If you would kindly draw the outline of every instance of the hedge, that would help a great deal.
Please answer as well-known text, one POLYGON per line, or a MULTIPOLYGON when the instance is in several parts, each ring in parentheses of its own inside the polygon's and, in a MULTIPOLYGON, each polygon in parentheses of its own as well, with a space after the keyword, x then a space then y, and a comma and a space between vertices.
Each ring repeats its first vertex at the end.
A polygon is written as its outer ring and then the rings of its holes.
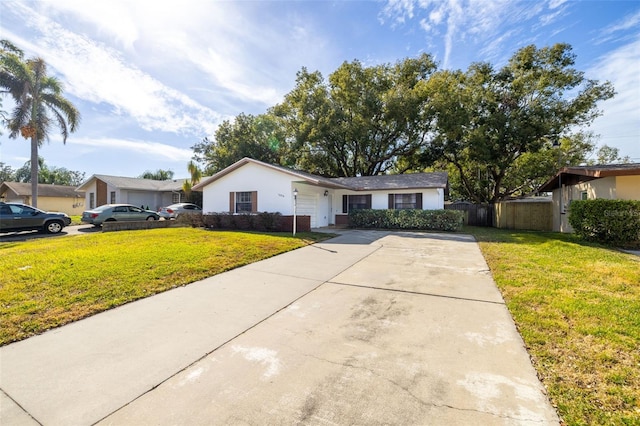
POLYGON ((193 227, 203 227, 211 229, 242 230, 269 231, 280 231, 282 218, 280 213, 261 212, 256 214, 242 214, 220 213, 196 214, 186 214, 180 215, 177 221, 188 224, 193 227))
POLYGON ((349 226, 359 228, 400 229, 425 230, 450 231, 457 231, 461 229, 463 224, 463 212, 454 210, 421 210, 415 209, 385 210, 361 209, 349 212, 349 226))
POLYGON ((627 246, 640 246, 640 201, 624 200, 596 199, 592 200, 572 200, 569 210, 569 222, 578 236, 588 241, 592 241, 610 245, 627 246))

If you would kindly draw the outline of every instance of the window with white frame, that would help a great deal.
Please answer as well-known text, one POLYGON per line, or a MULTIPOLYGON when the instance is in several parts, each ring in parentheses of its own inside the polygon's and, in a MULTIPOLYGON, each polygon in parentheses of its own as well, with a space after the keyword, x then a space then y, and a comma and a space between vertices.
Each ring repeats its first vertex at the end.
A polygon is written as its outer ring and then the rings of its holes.
POLYGON ((371 194, 365 194, 361 195, 360 194, 356 195, 343 195, 343 213, 348 213, 349 211, 363 209, 371 209, 372 202, 372 198, 371 194))
POLYGON ((116 193, 115 191, 111 191, 110 194, 110 204, 115 204, 116 202, 116 193))
POLYGON ((408 193, 406 194, 389 194, 389 198, 388 209, 422 209, 422 193, 408 193))
POLYGON ((394 209, 416 209, 417 204, 416 203, 416 196, 415 192, 410 194, 394 194, 394 209))
POLYGON ((252 192, 236 192, 236 210, 235 208, 236 213, 252 212, 252 192))

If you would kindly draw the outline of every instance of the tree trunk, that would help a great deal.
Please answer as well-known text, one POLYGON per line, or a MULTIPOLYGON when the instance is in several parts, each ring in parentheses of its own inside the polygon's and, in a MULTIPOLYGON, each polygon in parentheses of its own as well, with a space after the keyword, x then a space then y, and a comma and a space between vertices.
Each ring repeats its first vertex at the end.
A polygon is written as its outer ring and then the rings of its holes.
POLYGON ((31 204, 33 207, 37 207, 38 193, 38 166, 39 168, 38 159, 38 144, 36 135, 32 135, 31 138, 31 204))

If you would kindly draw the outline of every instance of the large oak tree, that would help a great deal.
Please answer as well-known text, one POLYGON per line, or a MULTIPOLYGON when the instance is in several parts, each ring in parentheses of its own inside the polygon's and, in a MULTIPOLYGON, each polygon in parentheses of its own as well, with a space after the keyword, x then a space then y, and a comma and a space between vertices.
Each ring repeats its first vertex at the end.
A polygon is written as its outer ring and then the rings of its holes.
MULTIPOLYGON (((583 73, 574 68, 575 58, 568 44, 558 44, 539 49, 534 46, 528 46, 517 51, 503 68, 497 69, 487 63, 472 64, 467 71, 441 71, 432 76, 423 87, 429 100, 433 130, 431 142, 422 153, 421 166, 431 165, 435 160, 443 160, 452 165, 457 176, 452 176, 463 198, 473 201, 492 203, 523 192, 523 188, 532 187, 531 182, 538 182, 550 176, 550 163, 553 171, 553 158, 562 156, 553 152, 552 145, 561 140, 574 140, 574 150, 580 141, 574 137, 576 133, 590 124, 599 114, 597 103, 612 97, 615 93, 611 84, 586 79, 583 73)), ((593 148, 585 145, 581 154, 558 160, 561 165, 572 158, 584 160, 584 152, 593 148)))
POLYGON ((319 72, 310 73, 304 68, 298 74, 295 88, 285 96, 284 102, 274 108, 272 112, 283 119, 292 152, 298 160, 297 165, 301 168, 317 174, 329 176, 345 176, 374 175, 387 172, 395 167, 399 159, 417 153, 423 144, 424 126, 428 122, 422 117, 427 99, 419 88, 421 83, 427 81, 436 69, 436 65, 431 56, 424 54, 417 58, 400 61, 394 64, 385 64, 366 67, 360 61, 345 62, 325 80, 319 72))

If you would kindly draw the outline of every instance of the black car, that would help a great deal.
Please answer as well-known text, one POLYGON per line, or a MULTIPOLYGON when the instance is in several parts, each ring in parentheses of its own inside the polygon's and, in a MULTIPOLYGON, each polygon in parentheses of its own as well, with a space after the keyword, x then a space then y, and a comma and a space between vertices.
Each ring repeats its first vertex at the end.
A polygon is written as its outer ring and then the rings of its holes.
POLYGON ((67 214, 59 212, 46 212, 28 205, 17 203, 8 203, 0 202, 0 232, 12 232, 30 230, 36 230, 52 234, 61 232, 63 228, 71 223, 71 219, 67 214))

